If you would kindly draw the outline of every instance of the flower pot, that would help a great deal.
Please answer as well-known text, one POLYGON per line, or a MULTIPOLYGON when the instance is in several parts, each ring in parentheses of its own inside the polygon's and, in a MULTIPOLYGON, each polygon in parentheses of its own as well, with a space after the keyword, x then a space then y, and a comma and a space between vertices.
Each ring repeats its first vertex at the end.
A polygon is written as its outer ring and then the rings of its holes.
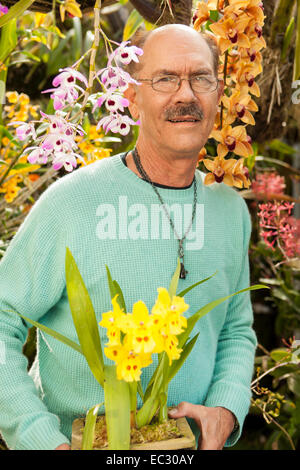
MULTIPOLYGON (((174 420, 170 420, 169 423, 174 424, 180 437, 173 437, 164 439, 138 443, 134 443, 130 446, 130 450, 171 450, 188 449, 192 450, 196 449, 195 437, 185 417, 174 420)), ((78 418, 73 421, 72 428, 72 437, 71 446, 72 450, 80 450, 81 448, 85 418, 78 418)), ((101 446, 94 445, 93 450, 108 450, 108 446, 101 447, 101 446)), ((100 415, 97 419, 101 419, 100 415)))

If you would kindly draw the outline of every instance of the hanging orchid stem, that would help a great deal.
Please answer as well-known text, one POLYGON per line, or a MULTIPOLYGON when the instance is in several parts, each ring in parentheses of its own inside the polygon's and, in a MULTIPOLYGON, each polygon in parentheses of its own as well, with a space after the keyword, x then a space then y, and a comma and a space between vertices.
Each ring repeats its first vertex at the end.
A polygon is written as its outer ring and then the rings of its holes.
MULTIPOLYGON (((227 68, 229 51, 227 50, 225 53, 224 69, 223 73, 224 89, 225 91, 226 86, 227 68)), ((224 128, 223 127, 223 118, 224 106, 222 101, 221 103, 220 120, 220 129, 224 128)))
POLYGON ((292 439, 286 430, 286 429, 281 426, 274 418, 259 405, 252 399, 251 398, 252 404, 252 405, 257 407, 263 414, 268 415, 268 418, 284 433, 290 443, 291 446, 293 450, 297 450, 296 449, 292 440, 292 439))
POLYGON ((279 368, 290 364, 290 362, 288 361, 286 362, 277 364, 277 365, 272 368, 268 370, 260 376, 253 381, 252 380, 251 387, 252 387, 258 382, 265 376, 279 368))
MULTIPOLYGON (((224 69, 223 73, 224 89, 225 91, 226 86, 227 68, 229 51, 228 48, 225 53, 224 69)), ((222 101, 221 105, 220 118, 220 129, 222 129, 223 125, 223 120, 224 106, 222 101)), ((224 8, 229 5, 229 1, 227 0, 225 0, 224 3, 224 8)), ((217 9, 218 9, 219 4, 219 0, 218 0, 217 9)))
POLYGON ((91 52, 92 48, 91 48, 87 50, 73 66, 76 69, 78 69, 79 66, 86 56, 91 52))
POLYGON ((55 15, 56 9, 56 0, 53 0, 52 3, 53 20, 53 25, 56 26, 56 13, 55 15))
POLYGON ((23 149, 22 152, 15 156, 12 160, 9 166, 5 172, 0 180, 0 188, 6 177, 8 175, 10 171, 17 161, 22 154, 23 153, 23 149))
POLYGON ((81 121, 83 114, 84 109, 86 105, 92 89, 95 71, 95 61, 100 39, 100 31, 103 33, 100 26, 100 18, 101 0, 96 0, 94 8, 94 41, 92 46, 90 50, 91 53, 90 58, 89 73, 88 86, 84 94, 84 99, 80 111, 73 116, 72 115, 71 121, 80 116, 80 121, 81 121))
MULTIPOLYGON (((100 38, 100 32, 104 40, 107 56, 114 51, 110 43, 113 43, 119 45, 117 42, 110 40, 102 29, 100 25, 100 18, 101 0, 96 0, 94 8, 94 41, 92 47, 76 62, 75 66, 78 67, 85 56, 90 53, 89 77, 88 82, 88 86, 84 93, 84 97, 83 102, 79 111, 73 116, 69 119, 72 121, 80 115, 80 121, 82 120, 83 112, 86 105, 92 89, 93 85, 94 78, 95 72, 95 64, 96 54, 99 46, 100 38)), ((100 83, 102 87, 104 86, 100 83)))

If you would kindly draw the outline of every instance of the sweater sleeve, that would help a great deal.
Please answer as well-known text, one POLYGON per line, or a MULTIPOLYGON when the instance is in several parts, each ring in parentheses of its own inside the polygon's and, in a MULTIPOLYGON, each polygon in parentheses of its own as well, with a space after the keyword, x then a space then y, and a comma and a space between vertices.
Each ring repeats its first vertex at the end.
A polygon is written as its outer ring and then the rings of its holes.
POLYGON ((47 410, 40 397, 33 381, 27 372, 27 359, 22 353, 22 348, 27 336, 29 325, 14 313, 6 312, 10 310, 14 310, 34 320, 38 321, 60 298, 64 285, 64 244, 62 231, 58 224, 56 215, 48 200, 52 193, 50 186, 42 195, 29 212, 10 244, 0 264, 0 346, 1 350, 0 371, 0 432, 10 449, 21 450, 51 450, 63 443, 68 443, 68 439, 60 432, 59 418, 47 410))
MULTIPOLYGON (((255 333, 252 327, 253 319, 253 313, 251 301, 250 292, 246 292, 232 297, 229 304, 225 322, 218 340, 217 353, 213 378, 205 403, 206 406, 214 407, 219 406, 226 408, 232 412, 236 417, 239 425, 237 430, 231 434, 224 446, 231 446, 235 444, 241 435, 242 427, 250 406, 251 390, 251 381, 254 365, 254 359, 257 342, 255 333)), ((241 198, 243 218, 243 252, 243 257, 237 284, 234 293, 250 286, 249 265, 249 257, 248 253, 251 230, 251 218, 245 201, 241 198)))

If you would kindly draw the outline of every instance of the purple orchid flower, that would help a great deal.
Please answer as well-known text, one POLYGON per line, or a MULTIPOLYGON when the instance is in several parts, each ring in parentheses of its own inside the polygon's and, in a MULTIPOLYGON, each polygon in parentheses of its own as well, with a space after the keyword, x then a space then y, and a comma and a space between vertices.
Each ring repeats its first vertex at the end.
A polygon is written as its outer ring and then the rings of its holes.
POLYGON ((9 8, 5 6, 0 3, 0 17, 7 13, 9 9, 7 9, 9 8))
POLYGON ((142 49, 135 46, 131 46, 127 47, 127 44, 131 43, 130 42, 130 41, 123 41, 119 46, 110 56, 108 63, 110 65, 111 61, 114 60, 117 62, 119 62, 124 65, 128 65, 131 61, 138 62, 139 62, 139 60, 137 56, 139 56, 143 54, 143 50, 142 49))
POLYGON ((109 67, 102 69, 98 71, 95 77, 99 76, 101 74, 100 80, 106 88, 111 88, 118 89, 121 93, 127 89, 129 83, 133 83, 139 86, 139 82, 135 80, 125 71, 117 67, 108 66, 109 67))
POLYGON ((8 126, 14 125, 16 124, 20 124, 20 125, 16 130, 16 134, 18 139, 21 141, 25 140, 31 136, 34 141, 37 138, 35 130, 34 125, 33 123, 24 123, 24 121, 13 121, 8 124, 8 126))
POLYGON ((77 167, 77 162, 76 157, 82 161, 85 165, 85 162, 83 158, 78 154, 72 152, 70 153, 61 152, 57 152, 54 157, 53 160, 53 167, 55 170, 59 170, 60 168, 64 167, 66 171, 71 172, 73 169, 77 167))
POLYGON ((104 130, 105 134, 109 131, 115 133, 119 133, 124 136, 128 134, 130 129, 130 125, 136 125, 140 122, 136 122, 126 115, 121 115, 117 113, 113 113, 112 115, 107 116, 103 118, 99 121, 97 127, 98 131, 101 126, 104 130))
POLYGON ((80 86, 76 85, 76 80, 79 80, 84 83, 86 87, 89 85, 85 76, 79 72, 69 67, 64 69, 58 69, 61 73, 54 78, 52 82, 53 86, 58 87, 56 88, 48 89, 41 92, 44 93, 53 92, 50 96, 54 101, 53 105, 55 110, 61 109, 67 104, 73 104, 78 98, 78 94, 77 90, 84 91, 80 86))
POLYGON ((97 101, 93 108, 93 113, 97 107, 101 107, 104 102, 106 107, 108 111, 113 112, 115 112, 119 110, 123 112, 125 107, 129 106, 129 101, 120 94, 116 93, 114 93, 114 88, 113 91, 109 90, 100 97, 97 101))

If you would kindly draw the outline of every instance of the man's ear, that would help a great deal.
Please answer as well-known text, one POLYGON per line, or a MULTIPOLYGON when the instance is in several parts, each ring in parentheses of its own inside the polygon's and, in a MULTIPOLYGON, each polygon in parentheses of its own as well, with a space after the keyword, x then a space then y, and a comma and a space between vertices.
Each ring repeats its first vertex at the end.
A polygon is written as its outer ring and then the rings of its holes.
POLYGON ((124 97, 129 101, 129 105, 128 107, 131 115, 133 119, 138 119, 139 117, 139 113, 137 104, 136 99, 136 92, 135 85, 133 84, 129 84, 127 89, 123 92, 124 97))

